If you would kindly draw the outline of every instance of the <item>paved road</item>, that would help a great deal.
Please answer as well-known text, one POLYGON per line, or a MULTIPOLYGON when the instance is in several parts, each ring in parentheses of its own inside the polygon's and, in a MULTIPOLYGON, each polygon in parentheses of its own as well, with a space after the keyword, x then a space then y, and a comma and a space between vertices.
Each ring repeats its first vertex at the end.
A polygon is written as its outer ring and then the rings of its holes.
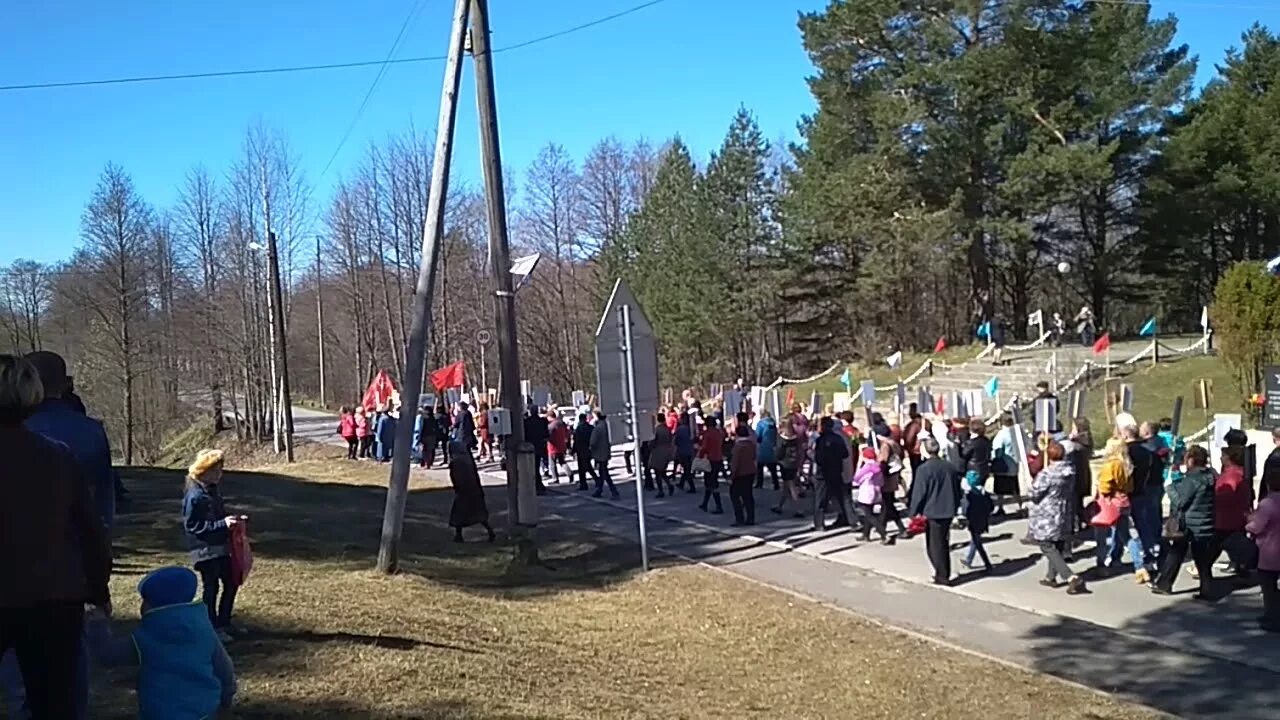
MULTIPOLYGON (((1037 550, 1017 541, 1026 531, 1024 520, 1010 520, 993 526, 987 548, 998 568, 990 575, 962 574, 953 588, 928 585, 930 573, 921 537, 888 547, 862 543, 844 531, 815 532, 809 521, 777 516, 766 509, 777 499, 772 490, 758 491, 758 526, 733 529, 725 492, 726 515, 713 516, 696 509, 701 496, 682 493, 660 500, 646 493, 650 544, 655 548, 804 595, 995 658, 1123 696, 1187 718, 1275 719, 1277 715, 1274 692, 1280 685, 1280 642, 1255 628, 1261 602, 1256 588, 1238 589, 1210 606, 1190 600, 1194 581, 1183 574, 1172 597, 1155 596, 1123 576, 1090 583, 1090 595, 1073 597, 1037 585, 1044 566, 1037 550)), ((636 496, 632 481, 618 481, 619 500, 593 499, 566 480, 540 499, 543 514, 581 523, 615 535, 636 538, 636 496)), ((294 416, 300 438, 307 427, 318 441, 337 444, 333 416, 307 410, 294 416)), ((482 476, 486 487, 506 482, 495 465, 486 465, 482 476)), ((616 482, 625 474, 620 452, 611 462, 616 482)), ((963 549, 961 533, 953 534, 955 569, 963 549)), ((1085 548, 1073 568, 1083 571, 1093 563, 1085 548)))
MULTIPOLYGON (((776 497, 772 490, 759 491, 757 527, 733 529, 726 496, 726 515, 707 515, 696 507, 702 496, 682 493, 661 500, 645 494, 650 542, 654 547, 817 599, 1013 663, 1126 697, 1188 718, 1278 718, 1273 689, 1280 681, 1280 642, 1257 629, 1255 619, 1262 609, 1257 588, 1238 589, 1211 606, 1190 600, 1195 581, 1183 574, 1174 597, 1155 596, 1125 575, 1090 583, 1090 595, 1074 597, 1039 586, 1044 567, 1037 550, 1016 541, 1026 533, 1025 521, 1011 520, 993 526, 987 548, 998 568, 991 575, 963 574, 952 588, 933 587, 921 537, 890 546, 862 543, 845 531, 814 532, 809 521, 779 517, 766 510, 776 497)), ((542 498, 542 511, 621 536, 637 538, 634 483, 619 483, 620 499, 595 499, 566 482, 542 498)), ((955 532, 953 562, 960 573, 961 536, 955 532)), ((1085 551, 1072 567, 1084 572, 1093 562, 1085 551)), ((614 458, 615 478, 623 476, 621 455, 614 458)))

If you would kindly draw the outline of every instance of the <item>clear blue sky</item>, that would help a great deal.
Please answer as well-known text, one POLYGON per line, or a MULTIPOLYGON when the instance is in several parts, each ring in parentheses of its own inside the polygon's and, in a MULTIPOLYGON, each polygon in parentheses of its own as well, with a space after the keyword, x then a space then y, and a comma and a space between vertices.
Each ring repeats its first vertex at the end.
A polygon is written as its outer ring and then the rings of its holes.
MULTIPOLYGON (((317 212, 324 207, 333 181, 357 161, 368 143, 413 124, 430 132, 435 126, 442 63, 390 66, 333 168, 320 176, 378 68, 0 93, 0 265, 22 256, 49 262, 67 257, 78 241, 79 215, 105 162, 122 164, 151 203, 162 208, 172 202, 185 171, 199 162, 222 174, 250 124, 259 121, 285 132, 315 190, 317 212)), ((661 4, 584 31, 495 57, 504 162, 519 173, 547 141, 558 142, 579 158, 604 135, 661 140, 679 132, 700 157, 715 148, 739 104, 754 110, 767 138, 794 137, 797 118, 814 107, 804 82, 810 68, 795 27, 796 12, 824 7, 825 0, 667 0, 661 4)), ((452 0, 270 0, 89 2, 28 0, 0 5, 0 85, 156 74, 382 59, 415 3, 420 6, 396 57, 440 55, 447 37, 452 0)), ((1181 19, 1179 38, 1201 57, 1200 81, 1254 20, 1280 26, 1280 0, 1155 0, 1157 14, 1175 13, 1181 19)), ((495 47, 501 47, 564 29, 637 5, 640 0, 490 0, 495 47)), ((466 181, 479 178, 473 94, 468 80, 464 88, 454 175, 466 181)))

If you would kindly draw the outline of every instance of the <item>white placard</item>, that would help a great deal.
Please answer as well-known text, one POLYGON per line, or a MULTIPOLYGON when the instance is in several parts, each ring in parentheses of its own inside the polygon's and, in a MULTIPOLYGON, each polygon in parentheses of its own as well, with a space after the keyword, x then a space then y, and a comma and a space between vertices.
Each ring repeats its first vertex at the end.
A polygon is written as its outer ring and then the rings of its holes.
POLYGON ((497 436, 507 436, 511 435, 511 428, 510 413, 504 408, 492 408, 487 411, 490 432, 497 436))
POLYGON ((861 382, 861 402, 865 407, 869 407, 873 406, 876 400, 876 389, 873 381, 869 380, 865 380, 861 382))

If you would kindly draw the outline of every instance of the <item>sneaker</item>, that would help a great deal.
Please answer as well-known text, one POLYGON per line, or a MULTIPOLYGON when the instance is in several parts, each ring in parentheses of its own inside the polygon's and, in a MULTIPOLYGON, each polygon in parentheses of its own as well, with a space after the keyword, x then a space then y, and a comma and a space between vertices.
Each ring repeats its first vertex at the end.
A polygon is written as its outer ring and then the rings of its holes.
POLYGON ((1038 581, 1040 585, 1049 588, 1056 589, 1062 586, 1055 580, 1051 580, 1047 578, 1044 578, 1038 581))

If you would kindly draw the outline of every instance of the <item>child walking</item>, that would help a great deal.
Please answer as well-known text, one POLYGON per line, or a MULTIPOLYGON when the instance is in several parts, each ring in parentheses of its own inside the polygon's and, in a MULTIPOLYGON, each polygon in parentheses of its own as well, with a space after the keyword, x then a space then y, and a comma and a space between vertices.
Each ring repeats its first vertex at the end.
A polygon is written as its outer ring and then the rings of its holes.
POLYGON ((980 556, 984 564, 984 569, 989 572, 993 567, 983 542, 982 535, 989 531, 990 519, 994 509, 994 502, 983 486, 983 481, 979 472, 971 469, 965 475, 966 491, 964 502, 964 512, 970 537, 969 547, 962 565, 972 570, 975 555, 980 556))
POLYGON ((142 720, 200 720, 216 716, 220 711, 230 708, 236 691, 236 681, 232 663, 209 621, 204 605, 194 601, 198 580, 189 569, 171 566, 158 569, 145 576, 137 587, 142 600, 141 620, 135 631, 127 637, 113 638, 106 615, 100 610, 91 610, 86 625, 86 635, 94 660, 108 666, 136 667, 138 717, 142 720))
POLYGON ((183 523, 189 551, 196 571, 200 575, 203 586, 203 600, 207 608, 209 618, 220 640, 227 642, 238 632, 231 623, 237 588, 233 580, 229 528, 247 517, 226 514, 219 486, 223 472, 224 457, 221 449, 201 450, 189 468, 183 502, 183 523))
POLYGON ((876 450, 868 446, 862 450, 858 467, 854 474, 852 482, 855 494, 854 499, 862 529, 862 541, 870 542, 872 528, 877 529, 883 545, 891 545, 895 541, 887 535, 883 515, 874 511, 875 505, 881 502, 893 502, 892 498, 884 497, 883 492, 884 479, 883 467, 878 460, 876 450))
POLYGON ((1263 597, 1263 614, 1258 621, 1262 629, 1269 632, 1280 632, 1280 545, 1280 473, 1272 472, 1264 476, 1265 486, 1268 492, 1247 523, 1246 529, 1254 538, 1259 550, 1257 576, 1259 580, 1263 597))

